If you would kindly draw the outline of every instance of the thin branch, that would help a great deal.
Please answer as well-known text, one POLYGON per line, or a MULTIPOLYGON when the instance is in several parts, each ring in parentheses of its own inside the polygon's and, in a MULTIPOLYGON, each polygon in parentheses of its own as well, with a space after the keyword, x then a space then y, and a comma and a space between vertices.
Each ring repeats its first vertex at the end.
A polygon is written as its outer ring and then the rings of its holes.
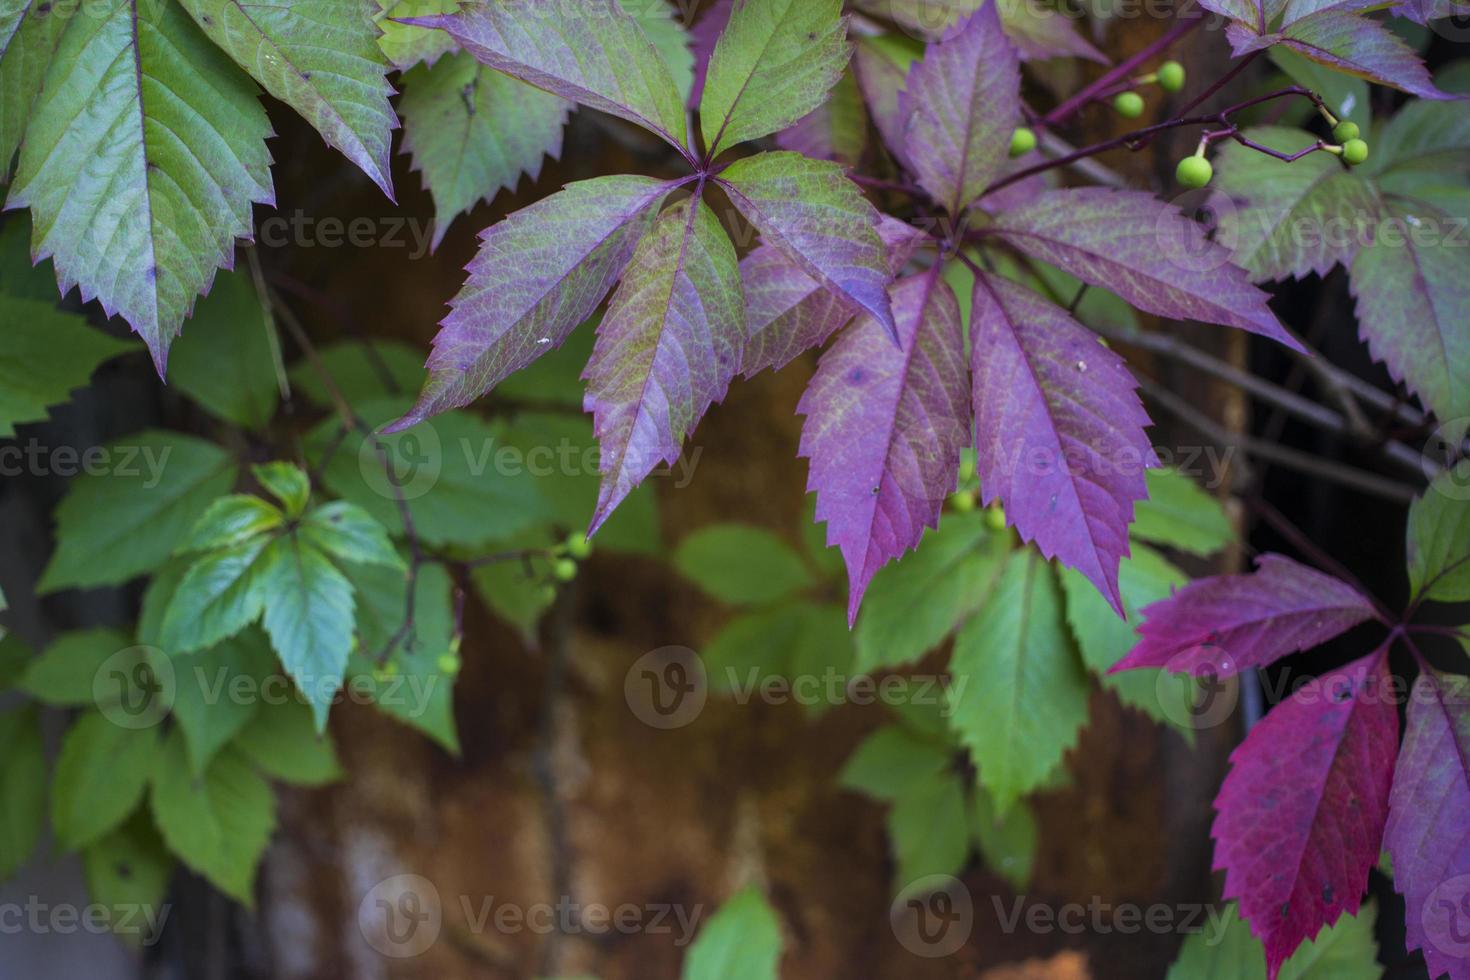
POLYGON ((1300 552, 1324 571, 1342 580, 1372 604, 1380 621, 1386 625, 1393 626, 1398 620, 1391 610, 1380 600, 1344 565, 1315 543, 1276 508, 1262 498, 1253 497, 1246 500, 1246 505, 1286 539, 1300 552))
POLYGON ((1112 89, 1117 83, 1131 78, 1141 66, 1170 49, 1178 41, 1205 23, 1203 15, 1192 18, 1179 18, 1166 33, 1149 45, 1113 68, 1055 108, 1040 120, 1041 124, 1048 127, 1056 127, 1112 89))

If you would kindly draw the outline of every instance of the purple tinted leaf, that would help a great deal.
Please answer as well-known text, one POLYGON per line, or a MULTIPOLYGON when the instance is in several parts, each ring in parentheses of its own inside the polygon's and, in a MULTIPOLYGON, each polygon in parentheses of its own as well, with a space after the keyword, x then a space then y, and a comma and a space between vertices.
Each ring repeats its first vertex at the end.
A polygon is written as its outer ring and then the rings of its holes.
POLYGON ((1383 654, 1375 653, 1311 682, 1265 716, 1231 756, 1232 767, 1215 802, 1215 868, 1226 872, 1223 897, 1238 899, 1241 914, 1264 944, 1269 978, 1275 980, 1281 965, 1298 946, 1345 913, 1357 913, 1370 870, 1377 862, 1388 806, 1399 723, 1383 654))
POLYGON ((443 322, 427 365, 430 377, 414 409, 385 431, 398 432, 440 412, 469 404, 509 376, 562 344, 573 328, 591 315, 626 267, 638 243, 651 226, 658 203, 677 185, 637 176, 609 176, 576 183, 534 205, 513 214, 483 233, 479 254, 468 267, 469 277, 443 322))
POLYGON ((1229 676, 1248 668, 1265 666, 1289 654, 1313 648, 1376 616, 1370 601, 1341 580, 1273 553, 1259 556, 1254 574, 1225 575, 1197 580, 1165 600, 1146 607, 1138 645, 1109 672, 1160 666, 1197 675, 1229 676))
POLYGON ((1205 238, 1205 230, 1174 207, 1146 193, 1095 188, 1048 191, 1029 204, 1003 214, 988 231, 1023 252, 1066 271, 1089 284, 1112 291, 1141 310, 1161 316, 1229 325, 1265 336, 1300 350, 1267 306, 1267 295, 1250 283, 1245 272, 1231 264, 1229 250, 1205 238))
POLYGON ((690 30, 691 47, 695 57, 695 77, 688 105, 690 109, 697 108, 701 100, 712 56, 720 36, 728 25, 734 6, 734 0, 715 0, 690 30))
MULTIPOLYGON (((797 263, 767 244, 754 249, 740 264, 746 302, 747 342, 741 372, 748 377, 767 369, 780 369, 803 353, 823 343, 861 311, 842 295, 824 288, 797 263)), ((903 222, 884 215, 877 229, 888 254, 889 272, 899 274, 926 235, 903 222)))
POLYGON ((583 378, 588 382, 584 408, 594 415, 594 432, 600 443, 600 469, 604 477, 589 534, 595 532, 618 505, 660 462, 673 463, 684 441, 711 404, 722 399, 740 366, 745 339, 744 312, 738 262, 733 245, 710 208, 691 198, 663 212, 636 251, 598 329, 597 341, 583 378))
POLYGON ((1328 67, 1425 98, 1442 100, 1456 98, 1437 89, 1418 54, 1391 31, 1374 21, 1343 9, 1328 8, 1316 11, 1286 25, 1282 31, 1252 38, 1235 31, 1230 36, 1236 54, 1241 55, 1279 43, 1328 67))
POLYGON ((909 70, 918 58, 918 53, 900 41, 888 36, 873 38, 860 38, 856 45, 852 64, 854 74, 872 120, 894 158, 907 166, 907 148, 905 140, 906 117, 902 113, 900 103, 909 70))
POLYGON ((836 84, 828 101, 789 128, 776 134, 775 141, 781 149, 796 152, 815 159, 838 161, 853 167, 861 161, 867 142, 867 115, 854 76, 849 72, 836 84))
POLYGON ((682 152, 687 152, 687 119, 677 86, 667 65, 639 25, 615 0, 499 0, 493 3, 470 4, 456 14, 404 19, 405 23, 444 30, 481 63, 567 99, 634 122, 665 138, 682 152))
POLYGON ((1086 576, 1122 616, 1117 578, 1120 560, 1128 554, 1128 526, 1133 521, 1134 501, 1148 497, 1144 469, 1159 465, 1143 429, 1150 424, 1125 363, 1061 308, 1009 280, 983 273, 977 275, 971 317, 971 349, 978 472, 986 504, 1000 499, 1009 520, 1026 540, 1034 540, 1046 558, 1054 557, 1086 576))
POLYGON ((1470 942, 1461 925, 1470 893, 1470 679, 1428 672, 1417 679, 1408 708, 1407 728, 1394 774, 1384 846, 1392 857, 1394 886, 1406 899, 1405 927, 1408 949, 1422 949, 1431 977, 1447 975, 1453 980, 1470 979, 1470 942))
POLYGON ((765 242, 785 254, 826 287, 843 294, 877 319, 893 337, 897 335, 886 284, 891 280, 885 250, 876 228, 880 215, 837 164, 809 159, 797 153, 771 152, 738 161, 725 170, 718 181, 742 215, 759 230, 765 242))
POLYGON ((1104 64, 1108 63, 1107 57, 1078 33, 1072 18, 1032 0, 999 0, 1002 23, 1023 61, 1036 61, 1062 57, 1078 57, 1104 64))
POLYGON ((951 31, 944 40, 928 48, 922 61, 912 66, 900 101, 900 113, 906 120, 904 141, 909 163, 920 185, 953 215, 958 215, 990 185, 1008 158, 1010 137, 1020 117, 1019 64, 1015 49, 1002 30, 996 7, 992 2, 951 31))
POLYGON ((956 298, 935 267, 924 274, 899 281, 891 288, 901 347, 896 347, 877 320, 866 314, 845 331, 825 355, 797 410, 806 417, 799 454, 811 460, 808 489, 817 493, 816 520, 827 523, 828 544, 840 547, 850 575, 849 624, 855 619, 868 582, 881 566, 917 544, 925 528, 937 526, 943 500, 955 487, 961 449, 970 442, 969 397, 960 314, 956 298))

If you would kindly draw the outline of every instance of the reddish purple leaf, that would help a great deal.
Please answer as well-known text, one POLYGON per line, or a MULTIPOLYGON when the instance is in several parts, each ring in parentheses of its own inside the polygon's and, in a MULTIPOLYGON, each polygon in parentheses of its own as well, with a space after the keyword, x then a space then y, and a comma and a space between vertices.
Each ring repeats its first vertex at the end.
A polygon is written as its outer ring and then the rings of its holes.
POLYGON ((1431 978, 1448 974, 1451 980, 1470 979, 1470 865, 1470 679, 1461 676, 1424 673, 1417 679, 1408 709, 1407 731, 1398 757, 1384 842, 1392 858, 1394 887, 1405 896, 1407 946, 1423 950, 1431 978))
POLYGON ((911 67, 900 103, 900 115, 905 121, 904 140, 908 164, 920 185, 955 217, 976 200, 996 177, 1007 160, 1012 133, 1020 118, 1020 70, 1015 48, 1003 31, 995 2, 987 5, 951 30, 941 42, 929 46, 922 60, 911 67))
POLYGON ((1025 253, 1059 267, 1091 285, 1110 290, 1143 311, 1166 317, 1222 324, 1250 331, 1300 349, 1268 307, 1268 295, 1250 283, 1245 272, 1231 264, 1229 250, 1205 238, 1205 230, 1174 207, 1146 193, 1096 188, 1049 191, 1028 204, 1006 212, 986 231, 1025 253))
POLYGON ((1202 675, 1229 676, 1247 668, 1265 666, 1289 654, 1315 647, 1376 616, 1371 602, 1341 580, 1273 553, 1259 556, 1255 573, 1218 576, 1194 581, 1169 598, 1142 609, 1145 620, 1137 629, 1141 641, 1110 672, 1150 667, 1202 675))
POLYGON ((935 267, 923 274, 899 281, 891 289, 901 348, 896 347, 878 322, 866 314, 845 331, 825 355, 797 410, 806 417, 799 453, 811 461, 808 489, 817 493, 816 520, 828 523, 828 543, 841 548, 850 577, 849 624, 855 619, 867 584, 881 566, 917 544, 925 528, 937 526, 943 500, 956 486, 960 450, 970 442, 969 397, 960 314, 956 298, 935 267))
POLYGON ((979 272, 976 277, 971 319, 973 398, 980 483, 986 503, 1001 500, 1008 519, 1026 540, 1034 540, 1046 558, 1054 557, 1088 577, 1121 616, 1123 612, 1117 582, 1120 559, 1128 554, 1128 528, 1133 519, 1134 501, 1148 497, 1144 470, 1159 465, 1144 430, 1150 423, 1136 392, 1137 385, 1122 359, 1061 308, 1009 280, 979 272))
POLYGON ((907 167, 907 148, 905 142, 906 118, 903 114, 900 104, 909 68, 913 65, 911 52, 883 38, 861 38, 855 46, 852 69, 870 116, 889 151, 895 159, 907 167))
POLYGON ((1298 946, 1345 913, 1357 913, 1370 870, 1377 862, 1386 818, 1398 735, 1398 719, 1384 654, 1380 651, 1312 681, 1269 713, 1231 755, 1232 767, 1214 804, 1217 814, 1211 833, 1216 842, 1215 869, 1225 871, 1224 898, 1237 898, 1242 915, 1265 947, 1269 979, 1274 980, 1282 964, 1298 946))
POLYGON ((690 43, 695 59, 695 76, 688 105, 691 110, 699 107, 707 77, 710 61, 720 36, 724 31, 733 12, 734 0, 714 0, 689 31, 690 43))

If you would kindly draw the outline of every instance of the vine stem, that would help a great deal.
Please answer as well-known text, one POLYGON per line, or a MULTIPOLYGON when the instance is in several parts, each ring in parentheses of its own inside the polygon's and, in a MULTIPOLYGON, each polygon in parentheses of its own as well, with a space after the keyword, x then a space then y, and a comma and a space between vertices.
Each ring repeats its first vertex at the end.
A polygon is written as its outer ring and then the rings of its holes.
POLYGON ((1162 36, 1129 58, 1122 62, 1055 108, 1038 121, 1048 127, 1056 127, 1108 92, 1117 84, 1133 77, 1140 67, 1168 49, 1204 23, 1205 18, 1200 16, 1192 18, 1181 18, 1162 36))
POLYGON ((1299 551, 1320 568, 1347 583, 1374 607, 1376 616, 1381 623, 1392 628, 1397 632, 1403 631, 1400 619, 1379 599, 1347 568, 1314 542, 1271 504, 1263 499, 1255 497, 1246 499, 1247 506, 1287 540, 1299 551))

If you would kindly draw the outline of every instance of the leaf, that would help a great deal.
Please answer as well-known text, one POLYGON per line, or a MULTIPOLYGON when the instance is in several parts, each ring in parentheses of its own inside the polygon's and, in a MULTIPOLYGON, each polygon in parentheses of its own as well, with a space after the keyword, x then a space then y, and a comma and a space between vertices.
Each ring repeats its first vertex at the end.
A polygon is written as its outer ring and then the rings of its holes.
POLYGON ((119 439, 98 454, 99 465, 75 478, 56 512, 56 549, 37 587, 43 594, 69 588, 92 588, 123 583, 158 568, 182 541, 208 506, 233 486, 238 471, 227 453, 213 444, 177 433, 152 430, 119 439))
POLYGON ((936 780, 953 767, 954 753, 942 743, 923 737, 904 725, 890 724, 875 731, 863 741, 848 759, 838 777, 839 785, 846 789, 863 793, 879 801, 891 802, 907 794, 916 786, 936 780))
POLYGON ((1384 363, 1393 379, 1407 385, 1441 419, 1449 442, 1461 440, 1470 426, 1470 317, 1470 249, 1420 244, 1413 232, 1427 222, 1444 229, 1455 219, 1423 204, 1389 197, 1384 200, 1383 219, 1372 230, 1371 241, 1359 251, 1351 267, 1350 285, 1355 298, 1360 333, 1376 359, 1384 363))
POLYGON ((273 96, 292 107, 321 134, 324 140, 358 166, 392 199, 393 193, 390 169, 391 132, 398 125, 387 98, 394 92, 386 79, 388 61, 378 46, 379 32, 372 19, 372 8, 366 0, 293 0, 288 4, 243 0, 179 0, 209 37, 273 96))
POLYGON ((690 38, 684 27, 683 18, 691 13, 685 6, 677 8, 664 0, 618 0, 624 11, 635 19, 668 68, 682 103, 688 105, 693 86, 695 71, 695 56, 690 44, 690 38))
POLYGON ((344 501, 335 501, 316 508, 303 519, 298 528, 298 533, 313 546, 339 561, 383 566, 402 572, 407 566, 394 548, 385 529, 364 510, 344 501))
POLYGON ((722 400, 741 362, 745 333, 744 304, 735 249, 712 211, 697 199, 685 200, 660 214, 647 238, 639 245, 599 327, 596 346, 584 376, 588 384, 584 409, 592 414, 601 450, 599 466, 603 481, 589 536, 660 462, 674 463, 684 442, 712 403, 722 400))
POLYGON ((783 943, 778 917, 759 890, 752 886, 745 889, 726 901, 704 925, 685 958, 681 977, 685 980, 776 980, 783 943))
MULTIPOLYGON (((1312 153, 1289 164, 1231 141, 1217 153, 1217 190, 1229 198, 1230 206, 1222 209, 1216 239, 1231 248, 1232 261, 1246 271, 1254 282, 1324 275, 1336 265, 1350 263, 1356 253, 1363 223, 1378 214, 1379 200, 1371 185, 1357 173, 1346 169, 1336 157, 1326 153, 1312 153)), ((1316 137, 1304 131, 1278 127, 1260 127, 1246 131, 1247 138, 1282 152, 1295 153, 1318 142, 1316 137)))
POLYGON ((1398 719, 1383 655, 1376 653, 1314 680, 1266 715, 1231 755, 1232 767, 1214 804, 1218 814, 1211 831, 1216 842, 1215 869, 1226 871, 1224 897, 1238 899, 1242 915, 1265 945, 1268 976, 1275 980, 1283 963, 1299 945, 1344 913, 1355 914, 1379 853, 1398 738, 1398 719))
MULTIPOLYGON (((1306 57, 1283 45, 1276 45, 1269 50, 1270 58, 1293 82, 1319 94, 1328 108, 1340 119, 1346 119, 1359 125, 1362 131, 1368 131, 1371 123, 1371 106, 1369 89, 1365 80, 1340 73, 1306 57)), ((1375 138, 1374 157, 1380 156, 1381 148, 1375 138)))
POLYGON ((925 534, 914 553, 880 570, 874 577, 872 591, 856 624, 855 638, 858 654, 855 670, 869 672, 911 664, 943 642, 949 634, 988 600, 1010 550, 1010 541, 987 530, 982 514, 947 514, 938 528, 925 534))
POLYGON ((405 72, 422 63, 432 66, 444 55, 457 49, 457 44, 444 32, 417 26, 402 22, 417 17, 455 13, 459 8, 462 0, 377 0, 378 11, 373 18, 381 32, 378 45, 393 66, 405 72))
POLYGON ((84 850, 82 857, 88 895, 93 904, 120 913, 106 917, 108 924, 116 935, 131 947, 142 948, 158 942, 169 909, 165 902, 169 881, 174 868, 174 862, 147 813, 141 809, 118 829, 84 850))
POLYGON ((750 612, 733 619, 700 651, 711 691, 735 697, 743 705, 772 685, 773 697, 799 704, 814 719, 847 700, 840 682, 851 674, 854 647, 840 605, 794 601, 750 612))
POLYGON ((16 424, 47 420, 47 407, 67 401, 72 390, 85 386, 100 363, 134 349, 132 344, 114 339, 88 326, 81 317, 56 310, 54 304, 0 295, 0 317, 6 322, 5 345, 0 351, 0 437, 14 437, 16 424), (65 357, 56 356, 58 351, 65 351, 65 357))
POLYGON ((1137 502, 1131 536, 1135 539, 1171 547, 1201 557, 1213 555, 1236 541, 1235 531, 1218 498, 1200 487, 1191 477, 1174 468, 1165 467, 1148 470, 1145 475, 1148 489, 1148 498, 1137 502))
POLYGON ((1228 677, 1248 668, 1266 666, 1287 655, 1313 648, 1376 616, 1372 603, 1343 581, 1278 555, 1265 553, 1256 559, 1256 571, 1251 574, 1226 575, 1196 580, 1167 599, 1143 609, 1145 620, 1138 628, 1139 642, 1127 658, 1112 668, 1112 672, 1148 667, 1165 667, 1171 671, 1201 676, 1228 677))
POLYGON ((119 825, 142 799, 153 760, 159 748, 156 730, 123 728, 96 711, 83 713, 66 732, 55 765, 51 798, 51 822, 59 847, 69 851, 88 846, 119 825))
POLYGON ((1470 852, 1466 848, 1466 819, 1470 812, 1470 679, 1431 671, 1419 674, 1408 704, 1407 729, 1394 772, 1384 844, 1392 858, 1394 888, 1405 896, 1407 948, 1422 950, 1431 976, 1449 975, 1454 980, 1463 980, 1470 972, 1459 918, 1470 872, 1470 852))
POLYGON ((39 712, 32 706, 19 706, 0 713, 0 743, 6 747, 0 759, 0 880, 7 880, 29 861, 35 850, 43 829, 46 811, 47 765, 44 750, 39 712))
POLYGON ((261 555, 256 588, 263 606, 263 625, 286 671, 312 707, 318 731, 324 730, 330 705, 341 686, 353 642, 354 602, 352 585, 324 554, 294 534, 274 540, 261 555))
MULTIPOLYGON (((1374 939, 1376 911, 1372 903, 1365 903, 1358 915, 1345 915, 1323 930, 1314 941, 1308 939, 1282 967, 1278 976, 1284 980, 1379 980, 1384 974, 1377 962, 1377 945, 1374 939)), ((1260 943, 1238 917, 1236 906, 1231 903, 1217 919, 1212 909, 1210 923, 1202 930, 1187 935, 1178 957, 1168 973, 1166 980, 1266 980, 1264 952, 1260 943)))
POLYGON ((197 306, 193 328, 176 342, 170 355, 170 382, 215 416, 257 432, 264 431, 275 414, 280 395, 280 382, 276 371, 275 328, 247 276, 237 272, 217 276, 212 292, 197 306))
POLYGON ((674 565, 683 575, 714 597, 731 604, 750 604, 768 602, 789 596, 811 585, 811 577, 799 555, 778 536, 761 528, 735 524, 716 524, 702 528, 682 541, 673 555, 674 565))
POLYGON ((64 633, 57 637, 36 657, 29 662, 16 684, 17 689, 44 704, 57 707, 82 707, 95 705, 94 682, 106 662, 116 654, 132 646, 126 634, 114 629, 96 628, 64 633))
POLYGON ((66 8, 57 9, 55 4, 37 0, 8 0, 0 14, 0 187, 9 181, 12 163, 28 124, 33 104, 40 90, 58 39, 70 17, 66 8))
POLYGON ((940 279, 936 267, 925 274, 898 281, 891 291, 901 347, 896 348, 877 320, 864 315, 827 351, 797 410, 806 417, 799 453, 811 461, 808 490, 817 492, 816 519, 828 523, 828 542, 841 548, 850 576, 849 623, 855 621, 867 584, 881 566, 918 544, 924 528, 937 526, 943 500, 955 487, 961 449, 969 443, 967 376, 958 307, 952 290, 940 279))
POLYGON ((1059 267, 1091 285, 1112 291, 1141 310, 1164 317, 1224 324, 1269 337, 1297 350, 1299 345, 1288 335, 1267 306, 1267 295, 1249 283, 1244 272, 1229 265, 1229 255, 1223 246, 1205 240, 1203 227, 1184 217, 1176 208, 1145 193, 1095 188, 1048 191, 1027 204, 1001 215, 989 231, 1025 254, 1059 267))
POLYGON ((889 151, 900 163, 907 160, 906 130, 908 119, 903 110, 902 96, 910 69, 923 55, 923 49, 904 38, 891 35, 857 38, 853 62, 853 72, 873 122, 889 151))
POLYGON ((1008 158, 1011 135, 1020 118, 1020 72, 1016 51, 1003 32, 996 3, 989 3, 926 50, 923 60, 910 69, 899 111, 907 119, 904 132, 907 163, 921 187, 956 218, 993 182, 1008 158))
POLYGON ((169 345, 200 293, 207 292, 217 267, 233 265, 234 239, 251 235, 251 203, 274 204, 265 139, 271 128, 249 81, 218 52, 176 5, 143 3, 138 0, 104 0, 68 20, 31 114, 7 208, 31 208, 35 258, 54 258, 62 294, 80 284, 83 301, 98 298, 107 314, 121 314, 146 342, 162 375, 169 345), (88 166, 66 165, 86 159, 88 166))
POLYGON ((887 816, 886 826, 895 855, 895 877, 900 887, 930 875, 951 875, 962 869, 970 849, 970 828, 963 785, 956 773, 946 773, 937 778, 916 783, 895 801, 887 816))
POLYGON ((564 129, 571 107, 570 103, 478 63, 467 52, 457 52, 431 66, 417 66, 403 80, 404 93, 398 105, 404 121, 403 147, 411 156, 434 200, 436 214, 432 247, 438 247, 454 218, 469 211, 478 201, 491 201, 500 190, 514 190, 524 172, 533 182, 539 178, 545 156, 558 160, 562 151, 564 129))
POLYGON ((690 29, 690 46, 694 59, 694 77, 690 95, 686 103, 691 111, 698 109, 707 79, 709 66, 714 50, 732 15, 735 0, 712 0, 701 5, 699 18, 690 29))
POLYGON ((167 739, 154 764, 151 806, 158 830, 171 852, 225 893, 252 910, 255 873, 276 823, 274 797, 269 787, 237 752, 228 749, 216 757, 202 778, 190 775, 182 734, 176 731, 167 739))
POLYGON ((412 18, 407 23, 443 29, 482 64, 521 79, 548 92, 644 126, 687 155, 687 120, 677 84, 662 56, 639 25, 616 0, 500 0, 472 5, 455 14, 412 18))
POLYGON ((1470 476, 1470 463, 1462 461, 1434 478, 1426 492, 1412 504, 1409 510, 1406 550, 1413 598, 1445 602, 1470 602, 1470 511, 1458 490, 1470 476))
POLYGON ((321 786, 341 779, 343 775, 330 734, 317 731, 311 710, 293 697, 264 701, 253 719, 239 734, 233 744, 233 750, 267 776, 292 785, 312 787, 321 786))
POLYGON ((1020 0, 998 0, 1001 21, 1021 60, 1030 61, 1064 57, 1077 57, 1104 64, 1108 63, 1108 58, 1079 34, 1070 10, 1064 14, 1045 4, 1020 0))
POLYGON ((1029 885, 1036 859, 1040 831, 1032 808, 1023 801, 1012 807, 1003 817, 998 815, 988 795, 977 787, 972 800, 972 835, 985 863, 994 871, 1005 877, 1018 892, 1024 892, 1029 885))
MULTIPOLYGON (((421 384, 424 355, 419 349, 399 341, 376 338, 370 340, 341 342, 320 349, 319 358, 324 372, 331 377, 341 395, 350 405, 357 407, 359 403, 412 393, 421 384)), ((322 407, 332 407, 334 403, 315 365, 304 358, 289 371, 292 387, 322 407)))
POLYGON ((306 472, 294 464, 285 462, 271 462, 252 466, 252 473, 257 482, 269 493, 279 500, 287 516, 293 520, 299 518, 304 514, 309 501, 311 490, 310 481, 306 472))
POLYGON ((164 615, 161 630, 161 643, 173 656, 208 648, 238 633, 261 616, 266 598, 259 584, 263 571, 263 553, 269 542, 262 536, 206 555, 191 565, 180 581, 164 615))
POLYGON ((998 813, 1007 814, 1018 799, 1043 785, 1061 762, 1064 752, 1073 744, 1088 715, 1088 681, 1063 620, 1062 595, 1049 566, 1031 550, 1023 550, 1012 555, 984 607, 958 633, 950 665, 951 683, 948 693, 949 724, 969 751, 979 771, 979 783, 990 793, 998 813))
POLYGON ((1449 102, 1411 101, 1400 109, 1375 137, 1369 167, 1380 183, 1407 173, 1411 181, 1422 177, 1422 171, 1437 171, 1464 176, 1470 168, 1470 105, 1463 101, 1449 102))
POLYGON ((258 536, 286 528, 287 516, 276 506, 259 497, 248 495, 231 495, 217 499, 200 518, 189 537, 180 549, 180 553, 211 551, 242 545, 258 536))
POLYGON ((841 0, 738 0, 712 54, 699 108, 701 125, 711 160, 722 150, 788 128, 825 102, 844 71, 851 53, 846 36, 847 20, 841 14, 841 0))
POLYGON ((1118 561, 1128 553, 1128 526, 1133 520, 1134 502, 1147 496, 1144 470, 1158 464, 1144 429, 1150 423, 1125 362, 1061 309, 1027 289, 986 273, 977 273, 971 318, 972 371, 978 469, 985 504, 999 500, 1024 540, 1034 540, 1046 558, 1054 557, 1085 575, 1121 614, 1117 577, 1118 561))
POLYGON ((273 673, 274 658, 263 636, 253 628, 204 651, 174 659, 176 682, 172 713, 183 733, 191 772, 201 775, 212 760, 255 716, 267 678, 273 673))
POLYGON ((486 231, 464 287, 452 302, 428 361, 429 379, 413 411, 384 431, 399 432, 437 413, 468 404, 511 375, 562 344, 571 330, 589 317, 627 267, 637 245, 653 225, 658 205, 675 185, 643 177, 610 176, 569 184, 564 190, 514 214, 486 231))
POLYGON ((781 149, 797 152, 814 159, 835 161, 852 166, 860 163, 867 144, 867 114, 854 76, 849 72, 841 77, 834 87, 830 99, 786 129, 776 134, 775 141, 781 149))

